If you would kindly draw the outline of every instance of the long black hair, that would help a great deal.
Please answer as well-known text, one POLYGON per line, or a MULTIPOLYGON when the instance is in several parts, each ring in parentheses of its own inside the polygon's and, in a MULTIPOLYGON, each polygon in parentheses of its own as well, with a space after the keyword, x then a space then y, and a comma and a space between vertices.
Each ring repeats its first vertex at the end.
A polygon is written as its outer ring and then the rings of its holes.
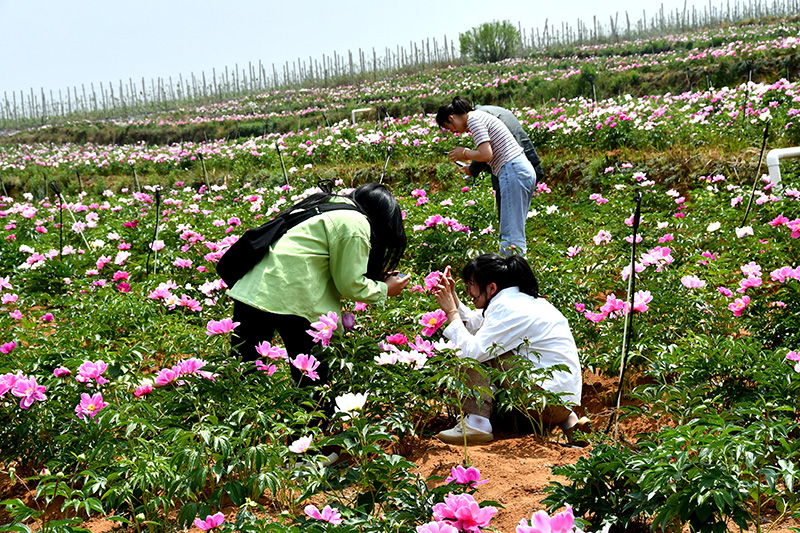
MULTIPOLYGON (((371 232, 370 243, 371 247, 367 267, 366 277, 376 281, 383 281, 385 273, 395 271, 404 253, 407 243, 401 208, 392 194, 383 184, 370 183, 358 187, 346 196, 354 202, 361 213, 366 216, 370 224, 371 232)), ((279 213, 277 217, 285 216, 291 212, 313 208, 328 201, 338 195, 328 192, 320 192, 313 194, 279 213)))
POLYGON ((450 104, 442 105, 439 109, 436 116, 436 121, 439 127, 444 127, 447 122, 448 122, 451 115, 459 115, 466 114, 474 110, 471 105, 459 96, 455 96, 450 104))
POLYGON ((503 256, 496 254, 484 254, 469 261, 464 267, 461 274, 463 280, 473 282, 484 293, 489 284, 495 283, 499 291, 511 287, 519 287, 520 291, 535 298, 539 298, 539 291, 538 282, 528 262, 520 255, 503 256))

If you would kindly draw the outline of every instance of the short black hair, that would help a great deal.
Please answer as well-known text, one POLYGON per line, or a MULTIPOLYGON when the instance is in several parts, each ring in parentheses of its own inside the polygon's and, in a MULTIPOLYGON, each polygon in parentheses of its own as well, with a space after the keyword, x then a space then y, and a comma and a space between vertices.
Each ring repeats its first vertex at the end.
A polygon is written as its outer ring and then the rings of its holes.
POLYGON ((498 292, 508 287, 519 287, 520 291, 535 298, 539 298, 539 291, 538 282, 528 262, 520 255, 503 256, 496 254, 484 254, 469 261, 464 267, 461 274, 463 280, 474 282, 483 293, 489 284, 494 283, 498 286, 498 292))

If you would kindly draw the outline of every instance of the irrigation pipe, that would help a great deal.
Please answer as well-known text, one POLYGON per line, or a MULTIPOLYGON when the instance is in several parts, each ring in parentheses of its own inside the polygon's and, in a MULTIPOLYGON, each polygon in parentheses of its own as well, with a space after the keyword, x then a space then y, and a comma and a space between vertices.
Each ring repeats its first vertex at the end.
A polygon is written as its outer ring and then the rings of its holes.
MULTIPOLYGON (((59 260, 63 262, 63 203, 59 198, 59 260)), ((55 181, 50 181, 49 185, 54 192, 57 197, 60 197, 60 188, 55 181)))
POLYGON ((614 426, 614 438, 617 439, 619 427, 619 412, 621 404, 625 374, 627 369, 627 363, 631 337, 633 328, 633 303, 635 291, 635 283, 636 273, 635 269, 636 257, 636 238, 640 220, 642 195, 641 191, 637 191, 634 200, 636 204, 633 215, 633 233, 630 268, 627 299, 628 299, 628 310, 624 326, 622 350, 620 369, 620 374, 614 412, 604 433, 608 433, 613 423, 614 426))
POLYGON ((758 165, 756 174, 754 179, 750 197, 747 206, 744 216, 740 225, 740 228, 744 226, 750 211, 752 204, 758 181, 759 181, 762 165, 764 153, 769 133, 769 127, 772 120, 767 120, 764 131, 758 165))
POLYGON ((276 142, 275 145, 276 150, 278 154, 282 169, 286 184, 287 185, 289 185, 289 181, 288 176, 283 158, 279 146, 278 142, 276 142))
POLYGON ((386 174, 387 167, 392 153, 392 146, 388 144, 387 149, 387 155, 379 183, 382 184, 383 181, 386 174))
MULTIPOLYGON (((59 188, 56 194, 62 205, 68 205, 64 197, 59 188)), ((79 232, 86 246, 87 250, 90 248, 89 244, 83 232, 79 232)), ((67 209, 75 225, 78 222, 73 213, 71 209, 67 209)), ((63 247, 60 251, 60 253, 63 253, 63 247)), ((55 182, 51 182, 52 185, 55 182)))
POLYGON ((155 274, 157 267, 157 259, 158 251, 154 247, 155 242, 158 238, 159 230, 160 210, 161 196, 161 191, 159 187, 155 192, 156 202, 155 210, 156 212, 156 220, 153 238, 150 247, 147 258, 145 271, 149 274, 149 264, 151 252, 153 253, 153 273, 155 274))

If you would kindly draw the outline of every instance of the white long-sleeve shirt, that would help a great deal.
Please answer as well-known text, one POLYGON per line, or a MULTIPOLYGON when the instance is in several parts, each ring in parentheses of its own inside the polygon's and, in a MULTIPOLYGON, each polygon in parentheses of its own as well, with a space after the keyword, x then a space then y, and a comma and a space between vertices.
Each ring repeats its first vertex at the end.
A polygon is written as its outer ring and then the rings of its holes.
POLYGON ((473 359, 483 362, 510 351, 526 357, 535 368, 545 368, 558 364, 565 364, 570 371, 558 371, 540 384, 542 388, 551 392, 566 393, 564 399, 579 405, 581 401, 582 383, 582 374, 576 345, 567 320, 555 307, 546 300, 521 293, 518 287, 510 287, 499 292, 491 300, 484 312, 473 310, 461 304, 459 311, 462 321, 452 321, 442 333, 462 350, 460 357, 473 359))

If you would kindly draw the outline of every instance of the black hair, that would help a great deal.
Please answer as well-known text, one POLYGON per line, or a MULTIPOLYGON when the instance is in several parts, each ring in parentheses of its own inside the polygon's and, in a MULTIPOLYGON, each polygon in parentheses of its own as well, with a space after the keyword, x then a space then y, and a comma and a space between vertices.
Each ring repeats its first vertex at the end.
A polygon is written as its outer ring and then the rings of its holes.
MULTIPOLYGON (((370 243, 371 247, 368 262, 366 276, 374 281, 382 281, 385 273, 394 271, 403 255, 407 244, 407 239, 403 223, 402 210, 393 195, 383 184, 370 183, 357 187, 346 197, 353 200, 360 212, 366 216, 370 224, 371 232, 370 243)), ((294 211, 314 208, 338 195, 326 192, 321 192, 313 194, 279 213, 277 217, 285 216, 294 211)))
POLYGON ((459 96, 455 96, 450 104, 442 105, 439 109, 436 116, 436 121, 439 127, 443 127, 448 122, 451 115, 459 115, 466 114, 474 110, 471 105, 459 96))
POLYGON ((371 248, 366 276, 371 279, 381 281, 386 273, 394 271, 403 255, 407 244, 407 239, 403 222, 402 211, 396 199, 384 185, 376 183, 369 183, 356 188, 349 196, 368 218, 371 228, 371 248))
POLYGON ((535 298, 539 298, 539 291, 538 282, 528 262, 520 255, 503 256, 496 254, 484 254, 469 261, 462 270, 462 279, 466 281, 472 281, 483 293, 489 284, 495 283, 499 291, 511 287, 519 287, 520 291, 535 298))

